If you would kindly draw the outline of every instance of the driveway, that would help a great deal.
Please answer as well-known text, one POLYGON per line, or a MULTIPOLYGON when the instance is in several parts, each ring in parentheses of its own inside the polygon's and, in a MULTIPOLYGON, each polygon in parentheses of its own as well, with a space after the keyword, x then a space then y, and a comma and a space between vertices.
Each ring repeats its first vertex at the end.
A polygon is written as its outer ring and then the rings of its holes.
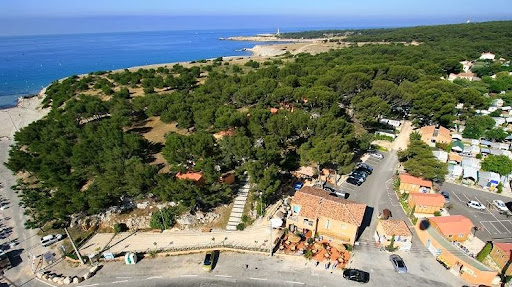
POLYGON ((492 203, 493 200, 499 199, 505 202, 510 201, 510 198, 496 194, 490 193, 467 187, 450 183, 444 183, 442 189, 450 193, 450 202, 454 207, 449 211, 453 216, 454 214, 463 215, 471 219, 474 225, 483 228, 474 235, 483 241, 498 241, 502 240, 509 241, 512 236, 512 217, 508 218, 506 216, 499 213, 492 203), (476 200, 488 208, 482 211, 467 207, 466 204, 470 200, 476 200))

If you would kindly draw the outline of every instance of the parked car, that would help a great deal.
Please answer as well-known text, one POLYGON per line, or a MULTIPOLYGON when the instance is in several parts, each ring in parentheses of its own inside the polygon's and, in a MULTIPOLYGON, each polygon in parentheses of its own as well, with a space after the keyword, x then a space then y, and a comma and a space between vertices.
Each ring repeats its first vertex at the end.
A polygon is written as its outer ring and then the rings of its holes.
POLYGON ((367 164, 363 163, 357 163, 356 166, 356 170, 362 169, 363 170, 370 174, 373 172, 373 168, 367 164))
POLYGON ((206 252, 205 257, 203 263, 203 269, 206 271, 212 271, 212 267, 214 259, 214 252, 210 251, 208 252, 206 252))
POLYGON ((343 273, 343 277, 348 280, 354 281, 362 283, 368 283, 370 278, 370 274, 367 272, 361 270, 355 269, 345 269, 343 273))
POLYGON ((485 210, 487 208, 480 203, 481 202, 475 201, 471 200, 473 201, 467 201, 467 206, 475 209, 481 210, 485 210))
POLYGON ((364 181, 365 180, 361 180, 357 178, 352 177, 348 177, 350 178, 347 178, 346 182, 354 185, 360 186, 364 181))
POLYGON ((495 205, 500 211, 507 212, 508 210, 507 206, 505 204, 502 200, 493 200, 494 207, 495 205))
POLYGON ((384 155, 382 153, 376 152, 372 152, 371 151, 370 156, 377 159, 383 159, 384 155))
POLYGON ((390 260, 393 265, 394 268, 397 273, 403 274, 407 273, 407 268, 404 261, 403 260, 400 256, 396 254, 392 254, 391 256, 390 254, 390 260))
POLYGON ((293 185, 293 186, 295 190, 299 190, 303 187, 303 183, 302 182, 298 182, 293 185))
POLYGON ((442 194, 445 199, 446 203, 449 203, 450 201, 450 196, 448 192, 446 191, 441 191, 441 196, 442 194))
POLYGON ((363 171, 359 170, 356 170, 352 171, 349 175, 349 177, 362 178, 363 180, 367 180, 365 179, 367 178, 369 174, 363 171))
POLYGON ((506 203, 505 204, 509 210, 510 211, 512 211, 512 201, 506 203))
POLYGON ((61 234, 53 234, 42 237, 40 240, 42 245, 44 247, 45 247, 49 246, 63 239, 63 235, 61 234))

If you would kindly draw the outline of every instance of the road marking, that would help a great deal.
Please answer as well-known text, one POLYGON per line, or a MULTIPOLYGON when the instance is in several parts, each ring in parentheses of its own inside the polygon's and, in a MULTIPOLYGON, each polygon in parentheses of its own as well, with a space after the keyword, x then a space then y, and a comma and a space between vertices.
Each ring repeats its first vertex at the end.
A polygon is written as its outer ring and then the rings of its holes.
POLYGON ((306 284, 302 282, 290 281, 285 281, 286 283, 295 284, 301 285, 305 285, 306 284))
POLYGON ((255 280, 265 281, 268 279, 264 278, 257 278, 251 277, 248 279, 255 280))
POLYGON ((164 276, 154 276, 146 278, 148 280, 161 278, 164 276))
POLYGON ((121 281, 116 281, 112 282, 112 284, 123 283, 128 282, 128 280, 119 280, 121 281))
POLYGON ((57 286, 48 283, 44 281, 37 278, 35 278, 36 280, 48 286, 56 287, 57 286))
POLYGON ((199 275, 180 275, 180 277, 196 277, 199 275))
POLYGON ((114 277, 117 279, 130 279, 133 277, 114 277))
POLYGON ((86 285, 82 285, 79 287, 88 287, 97 286, 100 284, 98 283, 93 283, 95 284, 86 285))
POLYGON ((230 278, 233 276, 225 275, 213 275, 216 277, 230 278))
MULTIPOLYGON (((495 218, 497 222, 503 226, 504 229, 505 227, 505 231, 506 229, 508 233, 511 233, 511 231, 496 217, 490 210, 486 209, 489 213, 490 214, 495 218)), ((486 202, 488 202, 490 206, 492 206, 490 202, 488 201, 486 202)), ((477 200, 479 199, 475 196, 475 197, 477 200)), ((500 233, 501 235, 501 232, 500 233)))
MULTIPOLYGON (((492 224, 492 221, 483 221, 479 222, 483 225, 484 225, 484 222, 488 224, 489 225, 490 225, 499 233, 500 233, 498 229, 492 224)), ((492 233, 496 234, 495 232, 492 233)))

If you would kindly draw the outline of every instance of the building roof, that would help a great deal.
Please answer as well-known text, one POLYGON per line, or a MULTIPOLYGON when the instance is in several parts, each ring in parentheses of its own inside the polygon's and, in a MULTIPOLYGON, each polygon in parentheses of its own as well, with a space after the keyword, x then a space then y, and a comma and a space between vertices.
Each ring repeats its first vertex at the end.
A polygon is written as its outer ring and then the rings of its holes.
POLYGON ((470 166, 467 166, 463 167, 463 178, 471 178, 476 181, 477 179, 478 181, 478 169, 474 167, 470 166))
POLYGON ((459 163, 462 162, 462 156, 459 155, 459 154, 452 152, 450 152, 449 155, 449 160, 451 161, 455 161, 459 163))
POLYGON ((295 172, 297 173, 308 176, 309 177, 313 177, 315 172, 315 169, 313 167, 307 166, 302 166, 295 172))
POLYGON ((412 234, 404 220, 389 219, 387 220, 380 220, 379 223, 382 227, 386 235, 393 236, 412 236, 412 234))
POLYGON ((291 203, 301 206, 299 213, 299 215, 310 219, 314 219, 320 217, 324 217, 352 224, 357 226, 361 226, 366 208, 366 204, 359 203, 341 198, 330 196, 325 190, 307 186, 296 192, 292 199, 291 203))
POLYGON ((202 172, 189 172, 185 173, 177 173, 176 177, 179 179, 185 180, 200 181, 203 177, 202 172))
POLYGON ((402 174, 398 177, 400 178, 400 182, 403 183, 415 184, 421 186, 429 187, 432 188, 432 182, 428 180, 427 180, 407 174, 402 174))
POLYGON ((493 242, 493 246, 497 247, 502 250, 506 255, 507 253, 510 259, 512 256, 512 243, 507 243, 493 242))
POLYGON ((445 200, 444 196, 440 194, 420 193, 412 193, 408 196, 412 198, 416 204, 416 205, 437 206, 441 207, 445 204, 445 200))
POLYGON ((428 220, 435 223, 442 234, 447 235, 470 234, 472 229, 474 226, 470 219, 464 216, 460 215, 452 215, 448 216, 432 217, 428 220))

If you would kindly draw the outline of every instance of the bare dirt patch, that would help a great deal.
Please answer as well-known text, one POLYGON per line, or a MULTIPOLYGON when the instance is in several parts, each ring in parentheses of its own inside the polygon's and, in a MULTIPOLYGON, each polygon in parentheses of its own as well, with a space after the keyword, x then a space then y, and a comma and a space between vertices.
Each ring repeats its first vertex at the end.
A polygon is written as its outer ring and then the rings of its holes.
POLYGON ((165 135, 169 133, 173 132, 184 135, 188 134, 188 131, 186 129, 178 128, 177 123, 173 122, 168 124, 161 121, 159 116, 157 116, 148 118, 148 119, 143 127, 151 129, 147 132, 142 135, 149 141, 159 143, 165 143, 165 135))

